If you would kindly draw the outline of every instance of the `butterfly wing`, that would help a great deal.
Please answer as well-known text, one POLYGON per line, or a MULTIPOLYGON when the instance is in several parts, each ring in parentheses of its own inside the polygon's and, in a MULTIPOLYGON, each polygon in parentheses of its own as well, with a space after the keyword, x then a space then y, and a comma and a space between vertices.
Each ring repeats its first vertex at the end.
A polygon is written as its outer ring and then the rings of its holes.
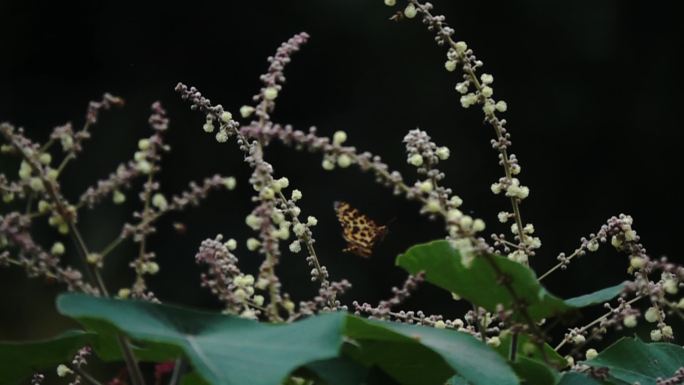
POLYGON ((347 247, 343 251, 352 253, 366 258, 371 255, 374 244, 386 235, 386 226, 378 226, 374 221, 363 214, 346 202, 335 202, 335 210, 343 231, 343 237, 347 243, 347 247))

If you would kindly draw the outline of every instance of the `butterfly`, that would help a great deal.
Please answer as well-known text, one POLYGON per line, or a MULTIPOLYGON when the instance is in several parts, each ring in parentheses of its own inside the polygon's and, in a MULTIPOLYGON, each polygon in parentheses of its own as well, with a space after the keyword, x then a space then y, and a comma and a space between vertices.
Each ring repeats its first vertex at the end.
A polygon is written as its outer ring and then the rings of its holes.
POLYGON ((372 254, 372 250, 374 246, 378 241, 383 239, 387 232, 387 227, 384 225, 379 225, 346 202, 335 202, 334 207, 339 221, 342 227, 344 240, 347 242, 347 247, 342 251, 352 253, 359 256, 367 258, 372 254))

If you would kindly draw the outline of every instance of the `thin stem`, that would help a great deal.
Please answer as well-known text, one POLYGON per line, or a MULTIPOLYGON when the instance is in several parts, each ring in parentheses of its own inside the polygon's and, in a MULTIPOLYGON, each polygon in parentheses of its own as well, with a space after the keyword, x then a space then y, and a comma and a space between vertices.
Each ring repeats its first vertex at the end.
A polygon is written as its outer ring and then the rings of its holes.
MULTIPOLYGON (((610 311, 595 319, 586 325, 578 329, 580 333, 585 331, 609 317, 613 313, 610 311)), ((561 348, 567 343, 567 339, 563 339, 554 349, 554 351, 557 351, 561 348)), ((630 305, 639 300, 643 298, 643 296, 638 296, 627 302, 626 301, 626 305, 630 305)))
POLYGON ((515 362, 517 353, 518 339, 519 335, 518 332, 513 332, 511 340, 511 344, 509 348, 509 359, 511 362, 515 362))

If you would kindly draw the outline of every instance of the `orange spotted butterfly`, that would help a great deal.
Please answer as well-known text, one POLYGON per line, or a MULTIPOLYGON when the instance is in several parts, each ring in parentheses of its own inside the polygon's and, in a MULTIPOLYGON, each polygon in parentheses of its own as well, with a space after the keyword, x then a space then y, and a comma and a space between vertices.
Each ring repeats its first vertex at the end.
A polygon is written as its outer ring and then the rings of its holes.
POLYGON ((379 225, 346 202, 335 202, 334 207, 339 221, 342 227, 344 240, 347 242, 347 247, 342 251, 352 253, 359 256, 367 258, 372 254, 372 250, 374 246, 378 241, 383 239, 387 232, 387 227, 384 225, 379 225))

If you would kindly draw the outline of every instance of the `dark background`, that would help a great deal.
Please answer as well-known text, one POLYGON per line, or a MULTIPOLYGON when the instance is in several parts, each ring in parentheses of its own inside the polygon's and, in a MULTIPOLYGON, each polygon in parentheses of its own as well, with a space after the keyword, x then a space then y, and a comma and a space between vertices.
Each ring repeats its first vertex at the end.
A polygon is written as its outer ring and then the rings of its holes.
MULTIPOLYGON (((413 181, 413 170, 407 165, 401 140, 408 130, 419 127, 428 131, 438 144, 450 146, 452 157, 443 164, 448 183, 465 201, 463 209, 485 219, 489 231, 509 231, 496 222, 496 212, 508 209, 508 201, 491 194, 488 186, 502 174, 490 144, 492 129, 482 124, 479 108, 462 110, 453 87, 460 78, 443 70, 444 54, 418 20, 396 23, 387 20, 394 11, 380 1, 293 1, 191 2, 128 6, 121 2, 50 2, 0 1, 0 120, 23 126, 32 138, 44 142, 52 127, 71 120, 79 128, 88 102, 106 91, 127 99, 125 109, 104 113, 84 153, 65 173, 65 191, 72 199, 133 155, 138 138, 151 134, 146 124, 150 103, 160 99, 169 112, 172 124, 167 138, 174 150, 164 158, 161 182, 166 195, 181 191, 187 183, 217 173, 239 177, 238 190, 213 194, 203 207, 164 219, 149 243, 157 251, 163 270, 150 283, 162 300, 205 308, 218 308, 208 293, 199 287, 199 271, 192 259, 201 240, 222 233, 240 240, 239 254, 245 270, 254 272, 261 260, 243 246, 250 233, 243 221, 251 209, 248 167, 234 143, 218 144, 201 130, 203 119, 172 91, 178 80, 199 87, 207 97, 235 112, 261 87, 257 77, 267 69, 266 57, 295 32, 307 31, 312 39, 286 70, 288 83, 278 99, 274 120, 303 129, 315 124, 323 136, 343 128, 349 133, 349 143, 377 154, 413 181), (186 235, 175 235, 170 223, 181 220, 189 227, 186 235)), ((596 231, 609 216, 625 212, 635 216, 635 227, 653 256, 667 255, 680 263, 682 210, 679 183, 682 162, 681 85, 681 35, 674 3, 599 1, 550 2, 529 1, 435 1, 436 11, 445 14, 458 39, 466 40, 495 78, 495 97, 506 99, 514 152, 522 162, 522 181, 531 188, 531 197, 522 205, 524 220, 535 224, 544 246, 531 263, 539 273, 553 265, 558 252, 574 250, 581 236, 596 231)), ((320 167, 321 157, 273 144, 266 153, 277 173, 303 192, 302 213, 320 218, 315 233, 318 253, 334 279, 349 278, 355 287, 343 300, 350 304, 353 299, 374 303, 389 296, 391 286, 400 284, 406 274, 392 264, 395 256, 414 243, 442 237, 442 226, 418 215, 419 206, 399 198, 354 169, 325 172, 320 167), (332 207, 334 200, 347 200, 380 223, 391 221, 390 233, 369 261, 339 252, 344 246, 332 207)), ((0 269, 0 339, 46 338, 71 324, 53 311, 53 298, 61 288, 25 277, 21 270, 0 269)), ((545 282, 551 291, 564 296, 576 295, 623 281, 628 260, 604 246, 545 282)), ((92 249, 104 248, 140 203, 129 193, 125 212, 109 203, 79 219, 92 249)), ((286 289, 298 300, 314 294, 303 255, 285 254, 280 268, 286 289)), ((439 290, 425 286, 405 308, 456 316, 465 310, 439 290)), ((129 243, 110 258, 106 278, 112 290, 130 284, 131 274, 127 264, 135 250, 129 243)), ((1 171, 15 176, 18 162, 2 157, 1 171)), ((39 234, 48 247, 54 239, 52 233, 39 234)))

